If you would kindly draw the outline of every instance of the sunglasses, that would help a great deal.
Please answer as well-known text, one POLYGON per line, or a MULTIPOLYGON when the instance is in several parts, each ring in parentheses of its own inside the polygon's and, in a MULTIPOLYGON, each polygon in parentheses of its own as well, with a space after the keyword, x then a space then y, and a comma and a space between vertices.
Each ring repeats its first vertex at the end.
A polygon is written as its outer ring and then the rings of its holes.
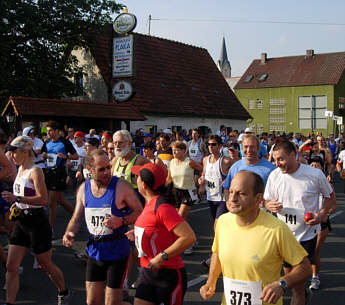
POLYGON ((216 143, 208 143, 208 146, 215 146, 219 144, 216 143))

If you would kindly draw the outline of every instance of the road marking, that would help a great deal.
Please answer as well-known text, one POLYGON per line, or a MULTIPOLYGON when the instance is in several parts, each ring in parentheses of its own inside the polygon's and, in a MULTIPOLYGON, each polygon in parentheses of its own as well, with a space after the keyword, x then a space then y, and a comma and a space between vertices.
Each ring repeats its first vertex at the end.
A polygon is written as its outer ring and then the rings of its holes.
POLYGON ((339 215, 343 213, 343 211, 338 211, 334 213, 329 216, 330 219, 334 218, 339 215))
POLYGON ((193 213, 208 209, 209 209, 209 207, 205 207, 203 208, 192 210, 191 209, 190 213, 193 213))
POLYGON ((187 287, 189 288, 198 284, 206 280, 208 276, 209 275, 204 274, 206 275, 202 275, 197 278, 196 278, 192 280, 188 281, 187 287))

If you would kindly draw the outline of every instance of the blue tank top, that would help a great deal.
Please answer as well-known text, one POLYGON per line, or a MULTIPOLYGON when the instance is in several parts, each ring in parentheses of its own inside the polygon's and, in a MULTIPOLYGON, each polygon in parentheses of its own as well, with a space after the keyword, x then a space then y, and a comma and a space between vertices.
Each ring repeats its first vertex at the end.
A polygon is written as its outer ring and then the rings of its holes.
POLYGON ((122 259, 128 256, 130 252, 130 243, 124 233, 128 231, 128 226, 122 226, 114 230, 105 227, 102 223, 108 214, 111 214, 120 217, 130 214, 133 211, 128 207, 120 210, 116 207, 115 200, 116 189, 118 178, 114 176, 111 180, 105 193, 99 198, 94 197, 91 190, 90 180, 85 181, 85 217, 88 230, 90 233, 89 241, 86 247, 86 250, 90 258, 106 261, 122 259))
POLYGON ((335 160, 337 159, 336 154, 337 145, 335 141, 333 145, 332 146, 328 140, 328 147, 331 151, 332 155, 332 159, 335 160))

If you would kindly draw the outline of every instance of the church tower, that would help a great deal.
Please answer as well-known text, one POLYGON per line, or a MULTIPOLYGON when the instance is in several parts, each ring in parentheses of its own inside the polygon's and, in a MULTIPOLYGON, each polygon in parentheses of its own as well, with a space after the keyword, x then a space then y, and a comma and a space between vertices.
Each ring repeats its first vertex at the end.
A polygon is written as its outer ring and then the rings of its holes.
POLYGON ((218 68, 222 73, 225 78, 230 77, 231 77, 231 66, 227 56, 226 46, 225 42, 225 38, 223 36, 220 58, 217 65, 218 68))

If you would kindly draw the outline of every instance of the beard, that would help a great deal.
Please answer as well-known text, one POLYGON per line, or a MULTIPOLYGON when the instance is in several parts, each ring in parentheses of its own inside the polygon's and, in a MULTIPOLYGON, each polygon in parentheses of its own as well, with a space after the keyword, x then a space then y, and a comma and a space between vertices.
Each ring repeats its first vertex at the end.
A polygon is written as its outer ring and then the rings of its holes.
POLYGON ((125 147, 127 148, 122 148, 119 152, 118 149, 115 149, 115 156, 118 158, 125 157, 130 151, 130 147, 125 147))

